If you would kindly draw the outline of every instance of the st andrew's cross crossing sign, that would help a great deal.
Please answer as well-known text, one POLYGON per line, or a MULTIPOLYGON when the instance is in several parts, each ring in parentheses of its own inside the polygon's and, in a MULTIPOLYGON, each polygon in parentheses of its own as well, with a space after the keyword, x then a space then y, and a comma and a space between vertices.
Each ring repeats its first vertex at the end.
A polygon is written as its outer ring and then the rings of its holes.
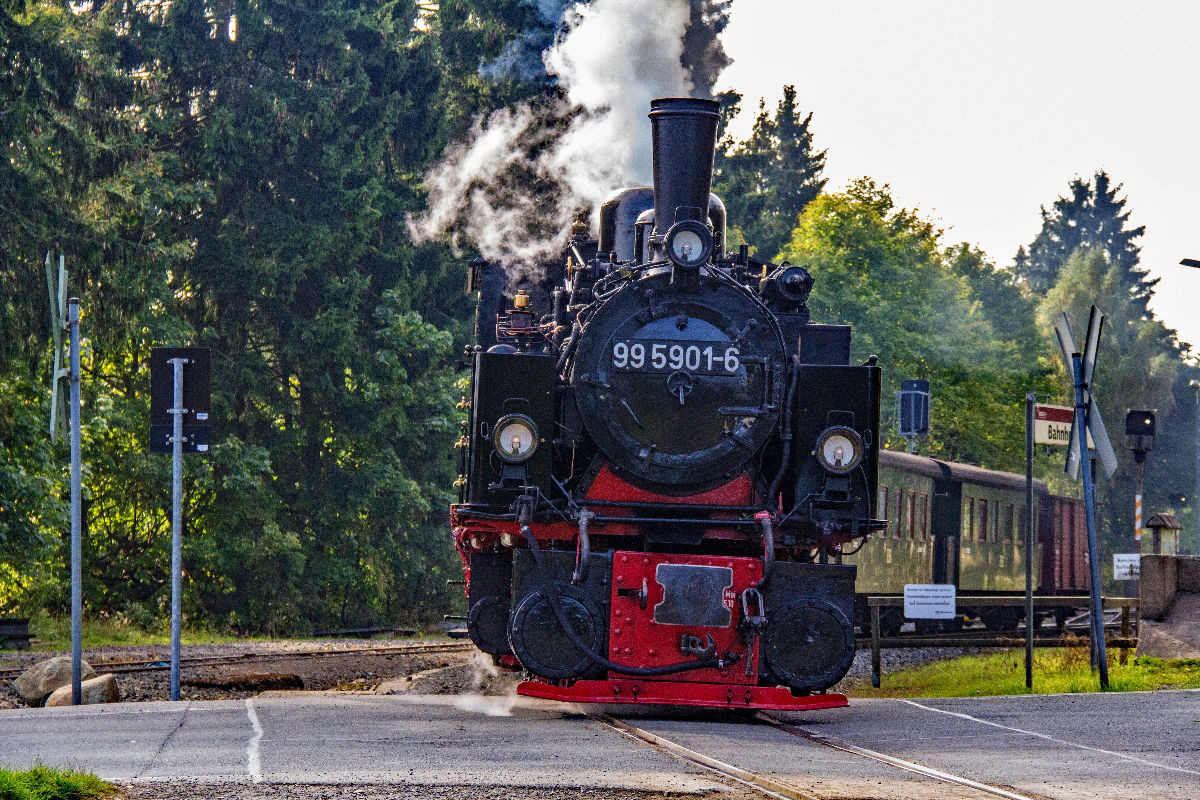
MULTIPOLYGON (((1092 379, 1104 315, 1093 305, 1091 309, 1084 353, 1076 349, 1065 312, 1055 328, 1074 391, 1075 415, 1071 430, 1071 440, 1066 467, 1067 473, 1077 478, 1080 473, 1081 453, 1086 446, 1085 433, 1090 430, 1095 441, 1097 456, 1110 478, 1117 468, 1117 462, 1092 393, 1092 379)), ((1099 550, 1095 509, 1095 488, 1092 468, 1082 470, 1083 497, 1088 541, 1091 638, 1095 665, 1099 673, 1101 687, 1107 689, 1109 684, 1100 589, 1099 550)))
MULTIPOLYGON (((1097 456, 1107 476, 1111 477, 1117 468, 1118 464, 1099 409, 1095 402, 1091 388, 1095 362, 1100 334, 1103 326, 1104 316, 1094 305, 1090 313, 1086 344, 1082 356, 1082 382, 1086 407, 1084 421, 1088 434, 1094 441, 1097 456)), ((1069 372, 1075 355, 1078 355, 1065 312, 1054 328, 1069 372)), ((1066 471, 1074 480, 1079 478, 1081 460, 1078 438, 1073 419, 1072 424, 1066 471)))

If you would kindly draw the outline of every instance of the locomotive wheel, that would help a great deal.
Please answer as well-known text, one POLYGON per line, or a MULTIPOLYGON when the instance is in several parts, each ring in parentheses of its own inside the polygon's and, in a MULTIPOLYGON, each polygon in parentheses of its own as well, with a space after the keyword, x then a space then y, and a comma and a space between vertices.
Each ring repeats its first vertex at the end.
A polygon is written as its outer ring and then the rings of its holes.
POLYGON ((491 595, 480 598, 471 608, 468 615, 468 635, 480 650, 494 656, 505 655, 511 653, 507 636, 509 605, 508 598, 491 595))
MULTIPOLYGON (((523 597, 512 617, 508 635, 512 650, 525 668, 541 677, 554 680, 580 677, 592 668, 593 662, 571 639, 558 622, 547 595, 540 589, 523 597)), ((593 651, 602 652, 605 636, 605 619, 597 605, 580 590, 573 586, 555 583, 562 609, 573 630, 593 651)))
POLYGON ((808 598, 771 613, 764 639, 762 651, 769 669, 780 682, 797 691, 811 692, 825 689, 839 681, 849 669, 855 653, 855 642, 852 623, 837 606, 818 598, 808 598))

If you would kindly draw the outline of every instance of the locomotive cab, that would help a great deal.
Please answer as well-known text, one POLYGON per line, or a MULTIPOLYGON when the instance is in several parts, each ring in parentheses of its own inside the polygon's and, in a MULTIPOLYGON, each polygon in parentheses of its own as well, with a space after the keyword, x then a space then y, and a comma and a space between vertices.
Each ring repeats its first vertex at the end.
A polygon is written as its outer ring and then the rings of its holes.
POLYGON ((883 526, 874 516, 880 376, 876 364, 849 365, 849 328, 811 324, 806 303, 814 280, 803 267, 769 264, 725 249, 725 209, 711 191, 718 104, 707 100, 668 98, 653 101, 654 186, 618 191, 600 208, 598 238, 577 229, 559 263, 535 286, 512 285, 502 266, 473 262, 472 280, 480 295, 471 399, 464 431, 460 501, 451 508, 455 540, 468 572, 469 635, 484 652, 535 675, 519 692, 556 699, 767 708, 844 705, 841 695, 819 695, 842 678, 853 657, 854 566, 840 564, 841 547, 883 526))

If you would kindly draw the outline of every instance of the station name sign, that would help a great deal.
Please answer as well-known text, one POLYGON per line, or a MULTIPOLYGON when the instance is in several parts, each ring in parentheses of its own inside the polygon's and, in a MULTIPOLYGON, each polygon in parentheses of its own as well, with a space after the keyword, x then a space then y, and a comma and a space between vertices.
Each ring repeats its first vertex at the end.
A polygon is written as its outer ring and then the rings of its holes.
MULTIPOLYGON (((1070 446, 1071 430, 1075 412, 1074 407, 1068 407, 1037 404, 1034 410, 1034 439, 1036 445, 1063 446, 1070 446)), ((1088 436, 1088 449, 1095 448, 1090 430, 1088 436)))

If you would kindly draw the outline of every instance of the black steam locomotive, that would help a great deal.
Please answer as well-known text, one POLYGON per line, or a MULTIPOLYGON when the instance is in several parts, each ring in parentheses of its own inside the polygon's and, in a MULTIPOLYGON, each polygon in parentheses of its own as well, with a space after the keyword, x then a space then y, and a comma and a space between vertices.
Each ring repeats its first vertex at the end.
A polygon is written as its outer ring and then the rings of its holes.
POLYGON ((875 515, 880 371, 874 360, 850 366, 850 329, 811 323, 806 302, 814 280, 803 267, 771 264, 749 257, 747 248, 726 252, 726 210, 711 188, 718 105, 710 100, 667 98, 651 103, 654 187, 619 190, 601 207, 598 239, 579 224, 560 262, 548 264, 536 279, 514 281, 504 265, 473 261, 470 286, 478 295, 477 343, 473 350, 473 387, 461 447, 460 501, 451 510, 455 541, 468 572, 469 634, 481 651, 537 677, 520 685, 522 694, 566 700, 766 708, 843 706, 845 697, 822 692, 842 678, 852 661, 855 567, 840 564, 841 545, 886 527, 875 515))

